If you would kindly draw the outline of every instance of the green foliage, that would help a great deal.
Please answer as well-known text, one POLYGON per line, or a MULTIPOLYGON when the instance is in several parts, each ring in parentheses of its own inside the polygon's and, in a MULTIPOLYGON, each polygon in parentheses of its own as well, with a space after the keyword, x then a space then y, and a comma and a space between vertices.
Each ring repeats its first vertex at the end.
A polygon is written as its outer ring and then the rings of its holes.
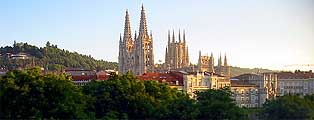
POLYGON ((154 81, 140 81, 130 74, 125 74, 127 75, 119 76, 113 75, 109 80, 105 81, 93 81, 89 84, 83 87, 84 94, 91 96, 94 98, 92 103, 94 103, 94 107, 90 107, 90 110, 94 111, 96 115, 96 118, 108 118, 108 116, 119 119, 129 118, 134 119, 141 119, 154 118, 158 119, 167 118, 179 118, 179 117, 187 119, 194 116, 188 116, 194 112, 192 107, 193 101, 189 99, 187 95, 186 95, 181 92, 171 88, 164 84, 160 84, 154 81), (188 106, 183 106, 177 103, 184 103, 188 106))
POLYGON ((0 84, 1 109, 0 114, 2 118, 15 118, 19 119, 24 118, 24 119, 37 118, 63 118, 67 119, 80 118, 86 118, 88 114, 85 114, 85 102, 87 97, 81 93, 80 88, 74 86, 70 80, 63 74, 59 75, 49 75, 43 76, 39 68, 34 68, 23 71, 10 71, 4 76, 0 79, 0 84))
POLYGON ((240 108, 235 104, 233 99, 231 97, 232 94, 229 88, 222 88, 224 89, 213 90, 215 89, 210 89, 206 91, 202 92, 196 92, 197 96, 197 106, 200 112, 200 114, 198 116, 199 119, 243 119, 247 117, 248 116, 243 113, 245 113, 242 108, 240 108))
POLYGON ((314 119, 314 106, 313 95, 304 96, 306 97, 302 98, 301 96, 289 95, 287 96, 283 96, 276 99, 277 100, 268 101, 265 103, 261 113, 262 117, 268 119, 274 120, 281 119, 314 119))
POLYGON ((117 63, 113 62, 109 62, 102 60, 95 60, 93 57, 76 53, 77 52, 70 52, 66 50, 57 48, 57 45, 54 45, 48 42, 47 42, 45 47, 41 48, 27 44, 28 43, 15 43, 12 47, 10 46, 1 47, 0 50, 0 54, 6 55, 4 54, 9 53, 15 54, 20 53, 26 53, 34 57, 30 60, 22 60, 23 64, 8 59, 4 57, 1 57, 0 62, 0 67, 4 67, 10 69, 12 69, 18 66, 20 66, 24 67, 30 64, 36 64, 36 65, 44 68, 48 68, 50 70, 55 70, 59 71, 60 69, 69 68, 73 68, 94 69, 116 69, 117 67, 117 63))

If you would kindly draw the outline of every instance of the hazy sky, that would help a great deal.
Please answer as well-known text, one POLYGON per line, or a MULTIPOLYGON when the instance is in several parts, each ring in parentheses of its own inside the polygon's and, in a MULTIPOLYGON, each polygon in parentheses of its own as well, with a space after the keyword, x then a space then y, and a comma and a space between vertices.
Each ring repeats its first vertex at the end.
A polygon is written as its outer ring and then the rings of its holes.
POLYGON ((153 31, 154 45, 155 61, 161 60, 164 61, 164 55, 167 42, 167 31, 174 29, 177 36, 179 28, 186 31, 186 37, 189 48, 190 59, 193 63, 197 63, 199 49, 204 55, 213 52, 217 64, 217 59, 220 53, 227 53, 229 63, 233 66, 248 67, 252 68, 259 67, 274 69, 291 69, 285 65, 298 64, 314 64, 314 0, 153 0, 146 1, 136 0, 0 0, 0 46, 12 45, 14 40, 18 42, 27 42, 39 46, 44 46, 47 41, 58 45, 58 47, 84 54, 91 55, 97 59, 102 59, 110 61, 118 61, 118 48, 119 34, 123 32, 125 11, 128 8, 131 19, 132 34, 139 29, 139 24, 141 4, 144 3, 148 22, 148 29, 153 31))

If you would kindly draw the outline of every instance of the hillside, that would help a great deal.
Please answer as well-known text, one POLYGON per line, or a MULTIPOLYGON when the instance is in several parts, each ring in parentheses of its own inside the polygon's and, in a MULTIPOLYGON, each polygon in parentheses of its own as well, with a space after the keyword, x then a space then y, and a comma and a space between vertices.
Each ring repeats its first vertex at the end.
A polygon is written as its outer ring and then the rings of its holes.
POLYGON ((58 45, 49 44, 51 43, 47 42, 45 47, 38 47, 31 45, 27 43, 14 43, 13 46, 9 46, 1 47, 0 50, 1 57, 0 62, 0 67, 3 68, 12 69, 20 67, 37 66, 39 66, 45 68, 49 70, 61 70, 67 68, 75 68, 99 70, 108 69, 113 69, 117 68, 117 63, 115 62, 110 62, 102 60, 97 60, 90 56, 84 55, 74 52, 70 52, 67 50, 61 49, 56 46, 58 45), (9 55, 12 54, 12 55, 21 54, 21 53, 25 54, 29 57, 26 59, 10 59, 9 55))
POLYGON ((272 70, 259 68, 252 68, 254 69, 247 68, 233 67, 233 65, 230 69, 232 70, 230 70, 231 72, 231 76, 236 76, 247 73, 255 73, 260 72, 258 73, 270 72, 274 72, 272 70))

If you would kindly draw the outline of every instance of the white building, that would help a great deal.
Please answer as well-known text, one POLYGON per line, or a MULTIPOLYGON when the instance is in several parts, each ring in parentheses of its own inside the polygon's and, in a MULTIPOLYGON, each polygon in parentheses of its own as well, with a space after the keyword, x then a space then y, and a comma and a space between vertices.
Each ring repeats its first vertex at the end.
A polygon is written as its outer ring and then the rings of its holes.
MULTIPOLYGON (((260 107, 265 103, 267 99, 274 99, 277 95, 278 81, 278 77, 276 73, 264 73, 262 74, 245 74, 235 77, 237 79, 247 82, 247 84, 251 84, 256 85, 256 86, 258 89, 258 107, 260 107)), ((232 85, 231 86, 232 88, 232 85)))
POLYGON ((294 73, 290 72, 282 72, 278 73, 278 94, 281 96, 290 94, 297 95, 301 95, 314 94, 314 73, 311 72, 313 71, 304 72, 306 71, 295 71, 294 73))
POLYGON ((228 86, 230 86, 230 81, 229 77, 227 77, 219 75, 213 73, 199 72, 195 72, 193 73, 188 73, 183 75, 183 82, 184 86, 183 90, 188 94, 189 94, 191 98, 195 98, 195 96, 194 92, 199 91, 204 91, 210 89, 217 89, 222 88, 228 86))
POLYGON ((246 81, 240 80, 231 80, 231 92, 233 93, 232 97, 235 101, 238 106, 241 107, 249 107, 247 108, 255 107, 259 107, 260 100, 259 95, 259 89, 257 85, 251 84, 246 81))

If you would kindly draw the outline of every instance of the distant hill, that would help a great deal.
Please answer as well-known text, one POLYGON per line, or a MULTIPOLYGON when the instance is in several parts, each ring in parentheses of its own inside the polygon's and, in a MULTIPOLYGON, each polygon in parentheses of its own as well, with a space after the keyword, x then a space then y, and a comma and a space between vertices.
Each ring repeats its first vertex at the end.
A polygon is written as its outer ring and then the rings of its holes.
POLYGON ((47 42, 45 47, 38 47, 31 45, 27 43, 14 43, 13 46, 9 46, 1 47, 0 50, 1 57, 0 58, 0 67, 2 68, 13 69, 20 67, 36 66, 40 66, 49 70, 61 70, 67 68, 75 68, 99 70, 110 69, 116 69, 117 67, 117 63, 115 62, 110 62, 102 60, 97 60, 90 56, 80 54, 76 52, 70 52, 67 50, 61 49, 56 46, 58 45, 49 44, 51 43, 47 42), (14 59, 10 58, 10 53, 12 57, 12 55, 20 54, 22 53, 28 55, 27 59, 14 59))
POLYGON ((229 68, 232 70, 230 70, 231 72, 231 76, 236 76, 247 73, 256 73, 260 72, 258 73, 270 72, 274 72, 273 70, 258 68, 252 68, 254 69, 247 68, 233 67, 229 68))

